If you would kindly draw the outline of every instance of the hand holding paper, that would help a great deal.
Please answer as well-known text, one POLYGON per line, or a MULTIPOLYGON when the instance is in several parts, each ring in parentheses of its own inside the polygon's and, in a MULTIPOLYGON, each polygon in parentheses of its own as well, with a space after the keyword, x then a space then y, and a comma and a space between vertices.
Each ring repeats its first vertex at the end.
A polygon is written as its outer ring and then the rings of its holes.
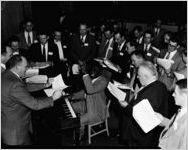
POLYGON ((162 66, 165 70, 166 70, 170 69, 172 64, 174 64, 174 61, 172 60, 165 59, 157 58, 157 61, 158 65, 162 66))
POLYGON ((185 76, 184 75, 177 72, 174 72, 174 74, 177 80, 180 80, 185 78, 185 76))
POLYGON ((113 84, 110 82, 109 83, 107 87, 111 94, 115 96, 118 100, 120 102, 125 100, 126 94, 126 93, 119 89, 113 84))
POLYGON ((143 99, 142 101, 137 104, 133 107, 133 117, 145 133, 147 133, 157 126, 161 123, 161 121, 156 115, 150 103, 147 99, 143 99))
POLYGON ((52 97, 54 101, 60 98, 63 94, 61 90, 57 90, 59 91, 55 91, 52 96, 52 97))
POLYGON ((68 87, 64 82, 62 77, 61 74, 52 79, 51 77, 50 82, 52 82, 52 88, 48 89, 45 89, 44 92, 48 95, 46 96, 51 97, 54 92, 60 90, 61 90, 61 91, 68 87))

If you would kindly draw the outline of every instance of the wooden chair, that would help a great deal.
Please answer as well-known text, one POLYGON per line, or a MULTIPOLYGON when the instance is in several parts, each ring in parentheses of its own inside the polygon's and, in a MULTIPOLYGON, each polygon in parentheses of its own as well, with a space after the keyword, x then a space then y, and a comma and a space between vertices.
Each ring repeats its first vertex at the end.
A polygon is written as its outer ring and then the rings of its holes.
POLYGON ((91 138, 101 133, 106 132, 107 132, 108 137, 109 136, 108 121, 109 114, 108 116, 109 112, 109 108, 111 101, 110 99, 107 104, 106 115, 106 116, 105 120, 91 124, 88 125, 88 143, 91 144, 91 138), (102 129, 98 131, 95 129, 93 129, 97 126, 102 126, 103 123, 105 127, 102 129))

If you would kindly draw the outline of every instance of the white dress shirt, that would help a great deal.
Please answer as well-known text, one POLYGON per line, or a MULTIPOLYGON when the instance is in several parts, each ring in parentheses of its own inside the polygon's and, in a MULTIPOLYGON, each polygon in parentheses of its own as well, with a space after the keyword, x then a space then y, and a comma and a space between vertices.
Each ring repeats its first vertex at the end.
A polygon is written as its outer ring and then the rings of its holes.
POLYGON ((25 38, 28 45, 28 34, 30 35, 31 41, 31 45, 33 42, 33 32, 32 31, 30 32, 24 31, 25 38))
POLYGON ((61 42, 62 41, 55 41, 54 39, 55 44, 57 44, 59 52, 59 56, 60 60, 63 60, 64 58, 63 48, 61 42))

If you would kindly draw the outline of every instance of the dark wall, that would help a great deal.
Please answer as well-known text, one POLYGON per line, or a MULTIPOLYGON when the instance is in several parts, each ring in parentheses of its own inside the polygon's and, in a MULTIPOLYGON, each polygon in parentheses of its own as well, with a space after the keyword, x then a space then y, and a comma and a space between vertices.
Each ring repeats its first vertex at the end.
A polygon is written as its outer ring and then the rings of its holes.
POLYGON ((7 41, 9 37, 10 37, 15 34, 17 34, 20 30, 20 25, 24 18, 32 17, 31 6, 30 2, 18 1, 1 1, 1 43, 3 43, 7 41))
POLYGON ((58 14, 62 9, 70 13, 72 18, 72 22, 74 25, 81 20, 86 20, 91 23, 95 22, 99 22, 100 18, 121 18, 135 22, 143 22, 148 23, 152 22, 158 18, 162 19, 164 23, 173 22, 177 24, 184 22, 186 22, 187 16, 187 1, 61 1, 51 2, 53 1, 43 2, 33 1, 32 4, 33 13, 34 17, 38 23, 42 24, 46 23, 52 26, 54 21, 57 19, 58 14))

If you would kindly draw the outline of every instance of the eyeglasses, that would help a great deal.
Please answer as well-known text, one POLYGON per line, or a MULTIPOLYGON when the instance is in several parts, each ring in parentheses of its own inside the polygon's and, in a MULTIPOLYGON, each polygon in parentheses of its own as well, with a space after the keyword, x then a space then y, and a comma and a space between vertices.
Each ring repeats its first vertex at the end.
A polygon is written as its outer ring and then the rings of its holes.
POLYGON ((176 45, 168 44, 168 46, 173 47, 174 47, 174 48, 178 46, 176 45))

